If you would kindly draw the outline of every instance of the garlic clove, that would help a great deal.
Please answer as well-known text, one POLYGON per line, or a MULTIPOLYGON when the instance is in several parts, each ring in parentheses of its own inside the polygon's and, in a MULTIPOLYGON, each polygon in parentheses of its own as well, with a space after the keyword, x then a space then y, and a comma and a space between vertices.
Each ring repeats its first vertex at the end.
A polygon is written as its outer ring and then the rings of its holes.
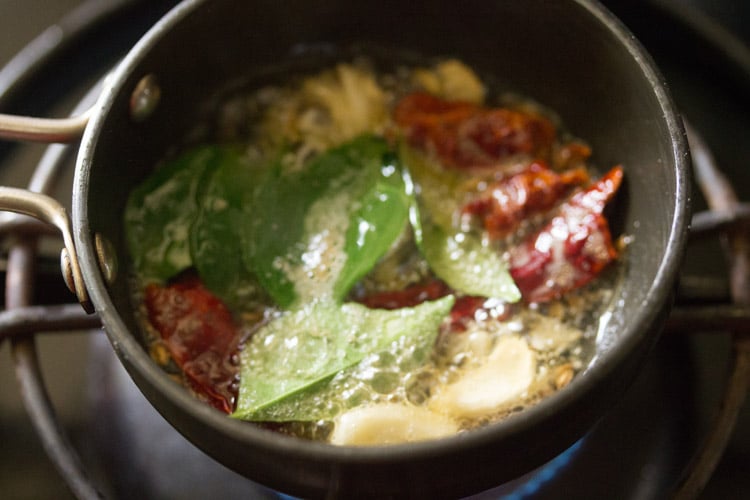
POLYGON ((480 417, 500 410, 512 403, 530 386, 534 379, 536 371, 536 357, 524 339, 514 334, 500 338, 485 362, 477 368, 467 370, 456 382, 439 389, 430 402, 429 407, 437 412, 460 418, 471 418, 480 417))
POLYGON ((330 440, 332 444, 357 446, 366 445, 383 445, 434 439, 455 434, 458 430, 457 424, 451 419, 445 416, 434 413, 425 408, 401 404, 390 403, 356 408, 341 415, 335 420, 335 427, 330 440))

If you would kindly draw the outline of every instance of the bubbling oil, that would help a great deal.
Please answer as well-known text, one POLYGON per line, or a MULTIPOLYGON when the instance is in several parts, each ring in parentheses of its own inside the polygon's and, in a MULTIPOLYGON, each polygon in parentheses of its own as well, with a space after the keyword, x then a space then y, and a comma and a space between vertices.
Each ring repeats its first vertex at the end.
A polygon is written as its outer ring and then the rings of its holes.
MULTIPOLYGON (((466 371, 482 365, 498 340, 504 336, 519 336, 527 341, 537 360, 536 372, 533 381, 525 391, 516 398, 494 411, 478 417, 457 418, 459 432, 471 430, 519 413, 565 387, 580 373, 586 369, 596 350, 595 340, 601 329, 607 327, 598 322, 615 292, 611 286, 621 269, 614 269, 601 279, 606 282, 572 294, 566 302, 574 303, 575 307, 558 304, 532 309, 522 309, 507 321, 478 320, 471 321, 464 332, 459 333, 444 331, 439 338, 427 364, 414 364, 414 353, 395 344, 386 351, 369 356, 352 371, 341 377, 336 377, 329 383, 329 390, 302 403, 315 412, 335 415, 363 404, 373 405, 393 403, 427 407, 437 387, 447 386, 459 380, 466 371)), ((309 439, 327 440, 333 430, 332 421, 326 419, 314 422, 293 422, 273 427, 290 434, 309 439)))
MULTIPOLYGON (((533 381, 515 398, 480 416, 456 416, 459 431, 466 431, 516 414, 569 384, 586 367, 596 352, 596 338, 605 326, 598 321, 610 305, 625 266, 621 263, 607 270, 596 282, 547 304, 520 305, 502 304, 502 319, 498 319, 482 307, 465 323, 463 332, 452 331, 446 319, 436 343, 427 354, 414 352, 415 347, 396 341, 381 352, 371 354, 355 366, 336 375, 310 397, 293 402, 295 415, 306 411, 331 417, 311 422, 262 423, 258 425, 307 439, 328 440, 335 426, 335 416, 361 405, 398 404, 429 408, 435 394, 459 381, 465 374, 482 366, 503 337, 521 338, 535 359, 533 381)), ((210 127, 202 124, 192 136, 193 140, 226 143, 243 142, 248 157, 266 157, 283 146, 288 150, 282 162, 287 171, 301 170, 309 159, 363 132, 392 136, 395 129, 387 113, 404 94, 432 85, 440 88, 440 63, 421 66, 395 64, 382 72, 371 59, 359 57, 310 74, 277 75, 273 83, 249 90, 232 89, 217 108, 210 127), (359 112, 350 119, 325 96, 332 92, 359 112), (364 96, 357 96, 357 88, 365 89, 364 96)), ((420 255, 410 231, 405 233, 376 267, 355 286, 348 299, 382 291, 397 290, 431 278, 430 268, 420 255)), ((557 124, 557 117, 529 99, 505 98, 503 93, 484 84, 477 90, 474 79, 462 75, 469 80, 469 99, 478 95, 486 102, 514 102, 514 106, 542 112, 557 124)), ((255 302, 253 307, 236 316, 246 332, 254 329, 276 308, 255 302)), ((174 364, 165 359, 157 335, 142 313, 141 318, 153 352, 160 351, 157 361, 174 373, 174 364)), ((541 224, 539 219, 525 220, 519 232, 496 244, 499 253, 541 224)), ((501 170, 512 171, 529 159, 514 157, 501 170)), ((491 174, 466 185, 486 185, 497 174, 491 174)), ((340 247, 342 242, 321 242, 320 248, 340 247)), ((327 259, 325 252, 308 255, 309 259, 327 259)), ((284 268, 287 256, 278 256, 278 267, 284 268)), ((315 286, 313 278, 307 285, 312 291, 315 286)), ((422 195, 442 197, 443 192, 422 195)), ((331 266, 342 266, 333 257, 331 266)), ((462 198, 452 202, 460 206, 462 198)), ((455 218, 459 226, 465 222, 455 218)), ((456 62, 450 61, 454 72, 456 62)))

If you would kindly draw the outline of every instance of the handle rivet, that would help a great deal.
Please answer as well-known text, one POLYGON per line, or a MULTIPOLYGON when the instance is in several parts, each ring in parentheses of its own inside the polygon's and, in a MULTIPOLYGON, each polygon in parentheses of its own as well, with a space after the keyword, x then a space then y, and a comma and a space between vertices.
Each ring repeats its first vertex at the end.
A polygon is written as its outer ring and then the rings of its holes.
POLYGON ((94 243, 99 266, 105 280, 108 285, 112 285, 117 277, 118 267, 118 263, 114 247, 111 242, 99 233, 96 233, 94 243))
POLYGON ((130 106, 130 115, 134 122, 142 122, 151 116, 159 104, 161 97, 161 89, 158 83, 156 76, 152 74, 148 74, 139 81, 131 95, 129 104, 130 106))
POLYGON ((61 251, 60 260, 61 270, 64 281, 69 290, 74 294, 77 294, 76 289, 71 259, 68 250, 64 247, 61 251))

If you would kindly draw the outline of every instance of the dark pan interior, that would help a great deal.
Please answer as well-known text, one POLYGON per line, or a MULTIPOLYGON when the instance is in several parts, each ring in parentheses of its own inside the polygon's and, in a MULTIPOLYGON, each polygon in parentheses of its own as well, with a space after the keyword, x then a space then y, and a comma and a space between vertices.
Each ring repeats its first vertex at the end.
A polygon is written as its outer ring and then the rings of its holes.
POLYGON ((116 72, 85 137, 77 170, 74 195, 75 234, 89 291, 117 353, 146 396, 171 423, 214 458, 249 477, 283 491, 308 497, 365 493, 374 497, 403 492, 415 496, 452 496, 479 491, 508 480, 546 461, 581 436, 621 394, 656 338, 682 252, 687 226, 687 155, 681 127, 659 75, 646 55, 620 24, 595 4, 565 0, 449 1, 246 1, 188 1, 154 29, 134 50, 116 72), (128 193, 193 127, 209 97, 255 72, 293 56, 303 61, 311 54, 299 48, 349 47, 353 42, 410 51, 429 57, 457 57, 507 88, 531 97, 556 111, 568 129, 591 144, 595 162, 604 169, 621 162, 627 171, 625 189, 617 204, 616 227, 633 236, 623 288, 597 344, 597 356, 588 371, 564 390, 516 418, 462 436, 437 442, 373 449, 343 449, 281 437, 229 419, 196 402, 152 364, 139 342, 124 272, 112 286, 105 285, 93 258, 92 235, 100 232, 115 245, 122 268, 128 265, 122 230, 122 212, 128 193), (150 72, 159 78, 163 100, 153 117, 139 124, 129 119, 128 98, 137 81, 150 72))

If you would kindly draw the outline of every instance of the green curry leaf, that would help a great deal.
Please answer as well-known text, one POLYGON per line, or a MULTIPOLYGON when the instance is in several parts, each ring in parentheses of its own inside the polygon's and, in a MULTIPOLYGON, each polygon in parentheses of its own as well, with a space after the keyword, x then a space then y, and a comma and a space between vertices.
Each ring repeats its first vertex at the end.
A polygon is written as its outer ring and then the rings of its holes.
POLYGON ((249 297, 258 294, 255 276, 244 267, 242 259, 242 241, 240 237, 240 230, 245 219, 243 206, 250 197, 256 183, 258 166, 252 164, 238 152, 226 151, 220 165, 211 173, 199 202, 195 219, 191 227, 189 240, 190 252, 194 265, 206 286, 229 304, 241 308, 249 297))
POLYGON ((227 159, 228 151, 224 148, 216 146, 205 146, 191 151, 158 169, 131 193, 125 209, 125 230, 128 247, 136 269, 147 279, 166 280, 192 265, 189 247, 189 229, 197 214, 200 196, 207 177, 227 159))
POLYGON ((250 420, 316 419, 315 413, 299 404, 275 414, 273 408, 292 398, 301 398, 306 391, 320 390, 319 385, 343 370, 355 365, 371 354, 386 350, 393 343, 405 337, 416 339, 425 346, 433 346, 440 324, 453 306, 454 297, 448 296, 438 300, 421 304, 413 308, 390 310, 369 309, 356 303, 338 304, 330 301, 314 302, 294 311, 287 311, 259 330, 246 345, 241 355, 241 381, 235 418, 250 420))
POLYGON ((452 218, 458 207, 456 200, 461 198, 456 193, 462 181, 458 174, 444 170, 438 165, 431 163, 430 159, 406 146, 401 147, 402 160, 418 189, 417 200, 411 211, 411 217, 418 246, 433 272, 453 289, 465 294, 496 298, 510 303, 520 301, 521 295, 510 274, 506 263, 498 251, 484 244, 478 235, 457 230, 453 227, 452 218))
POLYGON ((449 233, 436 225, 423 222, 421 248, 425 258, 435 273, 452 288, 466 294, 500 299, 509 303, 517 302, 522 297, 509 272, 507 265, 500 257, 496 251, 486 246, 477 238, 461 233, 449 233))
POLYGON ((372 267, 398 236, 408 220, 408 202, 398 168, 386 142, 379 138, 366 135, 319 155, 300 170, 287 171, 280 163, 269 170, 258 190, 247 217, 245 264, 256 273, 260 282, 281 308, 290 308, 313 299, 325 298, 341 302, 350 287, 372 267))
POLYGON ((408 221, 411 198, 406 194, 402 179, 398 174, 394 174, 390 184, 379 182, 363 195, 360 208, 352 213, 346 236, 345 251, 347 258, 340 276, 334 287, 334 297, 343 298, 357 281, 362 278, 385 253, 403 231, 408 221))

